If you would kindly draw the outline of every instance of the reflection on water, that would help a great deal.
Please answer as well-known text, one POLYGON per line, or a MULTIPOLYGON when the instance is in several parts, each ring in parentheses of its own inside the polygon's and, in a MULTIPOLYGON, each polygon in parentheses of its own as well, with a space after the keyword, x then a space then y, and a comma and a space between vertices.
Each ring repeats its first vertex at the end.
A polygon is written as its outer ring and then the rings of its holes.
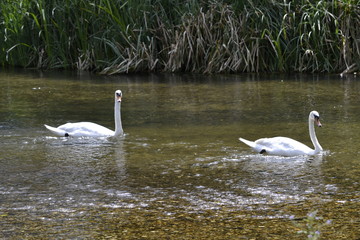
POLYGON ((287 216, 305 213, 313 208, 321 208, 328 218, 345 219, 337 224, 347 231, 329 232, 331 237, 352 236, 360 233, 351 224, 358 215, 351 210, 359 206, 360 163, 358 157, 360 144, 356 141, 360 126, 359 96, 360 84, 353 79, 339 79, 334 76, 228 75, 214 76, 190 75, 131 75, 107 77, 66 73, 41 73, 34 72, 12 73, 2 72, 0 76, 0 113, 1 159, 0 190, 1 196, 0 219, 3 229, 1 238, 31 238, 122 237, 144 238, 146 232, 168 237, 169 231, 176 237, 177 226, 189 226, 180 233, 196 236, 199 228, 211 238, 224 237, 223 231, 212 231, 222 224, 229 224, 226 231, 234 236, 261 237, 255 234, 275 231, 292 233, 287 216), (325 154, 312 157, 282 157, 257 154, 238 141, 238 137, 253 139, 282 135, 293 138, 311 146, 307 125, 307 117, 310 110, 318 110, 322 117, 323 128, 317 130, 319 141, 326 150, 325 154), (56 126, 66 122, 91 121, 113 129, 113 89, 123 90, 122 118, 126 135, 123 139, 91 138, 55 138, 43 127, 44 123, 56 126), (264 230, 255 219, 277 219, 283 223, 268 221, 264 230), (249 229, 236 227, 240 222, 249 229), (165 231, 161 225, 168 225, 165 231))

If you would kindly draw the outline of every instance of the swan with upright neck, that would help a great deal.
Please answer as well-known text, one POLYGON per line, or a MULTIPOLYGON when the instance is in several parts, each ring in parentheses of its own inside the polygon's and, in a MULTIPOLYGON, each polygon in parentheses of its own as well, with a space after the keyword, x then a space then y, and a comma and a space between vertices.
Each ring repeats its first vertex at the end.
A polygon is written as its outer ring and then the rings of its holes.
POLYGON ((241 138, 238 139, 252 148, 257 152, 262 153, 266 153, 272 155, 292 156, 303 155, 315 155, 321 152, 323 149, 319 143, 315 133, 314 124, 320 127, 322 126, 320 122, 320 114, 316 111, 311 111, 309 115, 309 131, 310 137, 315 149, 310 148, 304 144, 293 139, 285 137, 262 138, 255 141, 251 141, 241 138))
POLYGON ((115 124, 115 131, 109 129, 98 124, 90 122, 86 122, 68 123, 62 125, 56 128, 49 126, 45 124, 45 127, 52 132, 55 136, 72 137, 112 137, 110 136, 117 137, 123 135, 123 131, 121 119, 121 106, 122 94, 121 90, 116 90, 115 93, 114 114, 115 124))

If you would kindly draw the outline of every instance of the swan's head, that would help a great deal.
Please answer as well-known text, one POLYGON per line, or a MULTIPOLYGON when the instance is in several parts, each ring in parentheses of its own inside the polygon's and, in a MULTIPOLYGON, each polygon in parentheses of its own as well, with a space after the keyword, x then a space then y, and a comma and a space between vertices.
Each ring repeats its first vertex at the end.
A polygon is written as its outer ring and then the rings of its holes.
POLYGON ((320 121, 320 116, 318 112, 316 111, 312 111, 311 113, 310 111, 310 116, 309 116, 311 120, 313 120, 318 127, 321 127, 322 125, 320 121))
POLYGON ((121 90, 116 90, 115 93, 115 101, 117 102, 121 102, 122 98, 122 94, 121 90))

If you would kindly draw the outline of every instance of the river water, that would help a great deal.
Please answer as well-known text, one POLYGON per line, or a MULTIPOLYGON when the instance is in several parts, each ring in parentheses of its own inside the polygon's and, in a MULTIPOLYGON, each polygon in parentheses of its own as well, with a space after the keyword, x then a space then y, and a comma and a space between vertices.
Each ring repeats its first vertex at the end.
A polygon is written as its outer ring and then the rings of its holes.
POLYGON ((213 75, 159 74, 123 75, 108 77, 84 73, 62 72, 42 72, 17 70, 0 72, 0 174, 0 239, 97 239, 102 238, 133 239, 305 239, 308 233, 301 234, 296 232, 307 229, 304 223, 310 213, 317 210, 317 217, 312 225, 316 228, 327 220, 331 220, 331 224, 324 224, 320 235, 327 239, 360 239, 360 143, 359 139, 360 121, 360 80, 354 76, 342 78, 336 75, 213 75), (308 113, 314 109, 320 113, 323 127, 315 130, 325 153, 311 157, 286 157, 262 155, 254 152, 239 141, 239 137, 254 140, 262 137, 283 136, 291 137, 311 146, 307 124, 308 113), (90 121, 114 129, 113 98, 115 89, 121 89, 123 93, 121 112, 125 137, 120 139, 102 138, 76 138, 54 137, 42 124, 57 126, 67 122, 90 121))

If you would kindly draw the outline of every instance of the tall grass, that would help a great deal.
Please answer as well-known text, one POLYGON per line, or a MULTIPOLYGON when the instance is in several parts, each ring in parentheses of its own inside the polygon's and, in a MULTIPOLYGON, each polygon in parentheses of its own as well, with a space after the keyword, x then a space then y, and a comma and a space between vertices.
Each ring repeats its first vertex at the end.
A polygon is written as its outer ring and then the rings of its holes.
POLYGON ((15 66, 50 69, 59 68, 95 71, 104 74, 153 71, 217 73, 246 72, 329 72, 360 71, 360 0, 352 0, 315 1, 309 0, 284 1, 262 0, 223 1, 181 0, 97 0, 93 1, 77 0, 1 0, 0 5, 0 63, 4 66, 15 66))

